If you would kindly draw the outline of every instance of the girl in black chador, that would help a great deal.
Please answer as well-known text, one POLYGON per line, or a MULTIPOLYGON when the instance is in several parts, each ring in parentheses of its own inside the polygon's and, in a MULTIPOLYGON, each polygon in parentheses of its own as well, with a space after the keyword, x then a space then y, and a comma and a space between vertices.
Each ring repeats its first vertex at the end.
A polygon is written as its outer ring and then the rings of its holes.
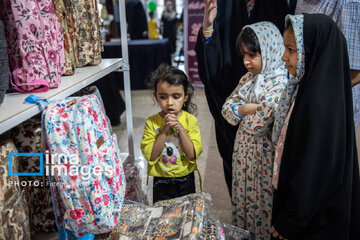
POLYGON ((333 239, 360 239, 360 192, 359 171, 355 138, 352 101, 350 69, 345 37, 330 17, 323 15, 309 15, 289 15, 286 19, 286 29, 284 35, 285 52, 282 58, 291 76, 287 86, 283 91, 275 118, 273 134, 273 142, 276 146, 273 180, 274 192, 273 219, 273 226, 270 231, 275 239, 302 239, 306 240, 333 239))

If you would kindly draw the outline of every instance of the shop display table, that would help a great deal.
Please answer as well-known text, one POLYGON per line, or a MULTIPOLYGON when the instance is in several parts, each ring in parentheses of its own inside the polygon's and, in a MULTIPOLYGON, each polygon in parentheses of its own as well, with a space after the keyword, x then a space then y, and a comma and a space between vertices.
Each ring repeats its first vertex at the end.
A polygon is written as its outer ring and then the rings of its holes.
MULTIPOLYGON (((170 46, 167 39, 163 39, 151 40, 148 39, 144 40, 132 40, 128 42, 129 61, 130 69, 130 75, 131 89, 144 89, 149 88, 149 82, 151 73, 162 63, 171 65, 171 55, 170 46)), ((120 40, 115 42, 104 42, 104 51, 102 55, 103 58, 118 58, 122 57, 121 52, 121 44, 120 40)), ((120 89, 123 89, 122 73, 114 72, 109 75, 109 77, 115 77, 120 89)))

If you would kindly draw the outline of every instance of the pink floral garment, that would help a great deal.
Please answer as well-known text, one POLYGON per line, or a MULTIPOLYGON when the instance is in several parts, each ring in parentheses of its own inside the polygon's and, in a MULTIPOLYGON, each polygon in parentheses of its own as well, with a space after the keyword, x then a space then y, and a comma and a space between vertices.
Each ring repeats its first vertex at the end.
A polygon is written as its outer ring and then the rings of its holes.
POLYGON ((12 74, 11 85, 13 89, 22 92, 28 92, 32 91, 37 92, 47 91, 50 88, 55 88, 59 86, 61 76, 65 69, 65 63, 63 37, 62 31, 55 15, 53 4, 50 0, 5 0, 5 7, 6 37, 7 35, 10 69, 12 74))
POLYGON ((295 101, 294 101, 291 106, 287 116, 285 120, 284 125, 281 130, 278 141, 276 147, 274 164, 273 169, 273 176, 272 183, 275 189, 277 189, 279 174, 280 170, 281 160, 283 153, 284 146, 286 134, 289 122, 290 117, 294 107, 295 101))

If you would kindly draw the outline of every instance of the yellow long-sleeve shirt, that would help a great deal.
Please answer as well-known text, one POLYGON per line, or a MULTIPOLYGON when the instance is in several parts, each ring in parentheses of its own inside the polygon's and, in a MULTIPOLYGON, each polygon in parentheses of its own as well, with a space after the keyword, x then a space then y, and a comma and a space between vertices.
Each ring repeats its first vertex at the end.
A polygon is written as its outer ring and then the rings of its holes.
POLYGON ((151 155, 155 140, 156 140, 158 135, 164 127, 164 119, 158 114, 150 116, 146 121, 143 137, 141 143, 141 150, 145 158, 148 162, 148 173, 150 176, 161 177, 182 177, 187 175, 197 169, 196 161, 201 153, 202 151, 201 136, 197 118, 193 115, 183 110, 179 120, 193 144, 196 156, 194 160, 189 160, 184 153, 181 148, 179 137, 178 135, 170 133, 167 137, 162 151, 158 158, 154 161, 150 161, 151 155))
POLYGON ((152 19, 148 21, 148 27, 149 35, 149 39, 157 39, 159 38, 158 29, 158 25, 156 21, 152 19))

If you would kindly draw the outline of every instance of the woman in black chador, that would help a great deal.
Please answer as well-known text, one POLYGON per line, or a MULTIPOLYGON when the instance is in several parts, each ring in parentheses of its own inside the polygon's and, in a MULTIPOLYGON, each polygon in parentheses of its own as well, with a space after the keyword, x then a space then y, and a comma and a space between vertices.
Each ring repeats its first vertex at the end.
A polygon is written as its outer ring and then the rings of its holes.
POLYGON ((291 76, 287 86, 283 91, 275 118, 273 134, 273 142, 276 146, 273 180, 274 189, 273 226, 270 231, 275 239, 334 240, 360 239, 360 192, 359 171, 355 139, 349 61, 347 52, 346 41, 341 31, 331 19, 324 15, 309 15, 289 15, 286 19, 286 29, 284 35, 285 52, 282 58, 291 76))
POLYGON ((206 96, 211 113, 214 119, 215 125, 216 138, 219 152, 222 157, 225 179, 230 194, 231 196, 232 174, 232 156, 234 143, 237 127, 231 126, 222 116, 221 111, 226 99, 238 85, 240 79, 247 71, 243 64, 243 60, 235 48, 236 38, 244 26, 253 23, 263 21, 269 21, 275 24, 279 29, 281 33, 284 28, 284 19, 287 14, 294 11, 294 0, 289 0, 292 5, 288 6, 287 0, 256 0, 251 6, 247 6, 244 0, 205 0, 205 5, 203 26, 200 28, 195 49, 197 57, 198 63, 199 76, 205 87, 206 96), (204 30, 207 31, 204 36, 204 30))

